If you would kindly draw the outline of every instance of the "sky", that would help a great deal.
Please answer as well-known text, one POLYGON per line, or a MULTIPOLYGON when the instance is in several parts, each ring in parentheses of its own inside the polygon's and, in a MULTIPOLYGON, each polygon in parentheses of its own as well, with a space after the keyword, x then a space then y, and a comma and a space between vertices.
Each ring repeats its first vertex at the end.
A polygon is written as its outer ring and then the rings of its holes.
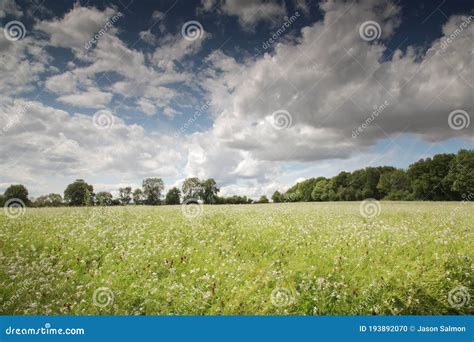
POLYGON ((372 0, 363 1, 257 0, 84 1, 0 0, 0 192, 11 184, 23 183, 33 196, 62 191, 78 177, 93 185, 96 191, 115 191, 122 186, 139 187, 145 177, 162 177, 167 187, 180 186, 186 177, 214 178, 221 189, 220 195, 270 196, 275 190, 284 191, 298 181, 313 177, 330 176, 368 166, 390 165, 405 168, 415 161, 440 153, 454 153, 463 148, 472 149, 474 145, 473 100, 473 61, 474 1, 404 1, 372 0))

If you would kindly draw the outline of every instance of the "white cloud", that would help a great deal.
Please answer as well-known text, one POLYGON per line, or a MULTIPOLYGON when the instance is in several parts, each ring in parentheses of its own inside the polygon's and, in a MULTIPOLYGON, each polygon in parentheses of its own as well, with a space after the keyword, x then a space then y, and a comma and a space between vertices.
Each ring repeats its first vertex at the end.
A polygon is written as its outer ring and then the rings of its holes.
POLYGON ((152 14, 152 19, 157 20, 157 21, 161 20, 165 18, 165 13, 162 12, 158 10, 155 10, 152 14))
POLYGON ((20 17, 24 14, 23 13, 14 0, 2 0, 0 3, 0 18, 4 18, 8 15, 11 15, 16 17, 20 17))
POLYGON ((151 45, 155 45, 157 42, 158 41, 156 36, 149 30, 145 30, 147 31, 143 31, 139 32, 139 36, 141 40, 142 40, 146 43, 151 45))
POLYGON ((87 91, 83 92, 60 96, 58 99, 58 101, 70 104, 76 106, 80 107, 93 108, 101 108, 108 104, 111 100, 113 95, 112 93, 103 92, 97 89, 91 88, 87 91))
POLYGON ((284 3, 280 3, 275 1, 253 0, 203 0, 202 3, 203 6, 202 11, 209 11, 216 9, 221 13, 231 16, 236 16, 241 27, 246 30, 254 30, 257 23, 264 21, 271 24, 275 24, 280 21, 287 12, 284 3))
MULTIPOLYGON (((97 33, 103 28, 108 18, 116 14, 115 10, 108 7, 103 11, 90 7, 82 7, 79 2, 76 2, 72 10, 67 13, 63 18, 49 21, 41 21, 35 25, 35 29, 48 33, 50 44, 57 47, 72 48, 78 52, 85 53, 85 44, 97 33)), ((110 30, 114 30, 113 26, 110 30)))
MULTIPOLYGON (((471 89, 464 78, 473 63, 469 49, 462 36, 441 54, 434 54, 439 47, 439 41, 435 41, 425 56, 418 56, 411 47, 404 56, 400 51, 395 52, 392 61, 380 62, 385 48, 382 44, 369 44, 359 37, 358 27, 364 20, 375 20, 380 22, 385 36, 391 35, 398 22, 397 11, 375 11, 370 2, 365 6, 354 6, 349 3, 329 2, 322 5, 325 15, 324 21, 303 29, 302 38, 296 43, 277 44, 274 54, 267 54, 257 61, 239 65, 231 58, 222 54, 214 54, 210 59, 216 72, 207 72, 202 84, 209 90, 216 115, 211 134, 218 138, 219 144, 239 150, 249 151, 256 160, 317 160, 335 157, 347 158, 356 148, 363 149, 373 145, 375 141, 385 137, 379 126, 389 135, 404 132, 411 132, 423 135, 426 139, 449 138, 458 135, 469 135, 473 131, 454 132, 447 123, 447 115, 455 108, 469 107, 471 89), (374 106, 381 106, 387 100, 389 105, 373 124, 355 140, 350 134, 371 115, 374 106), (281 109, 286 110, 292 115, 292 127, 276 131, 271 124, 272 113, 281 109)), ((450 20, 459 22, 459 16, 450 20)))
MULTIPOLYGON (((400 23, 399 9, 379 1, 370 0, 359 2, 327 1, 320 5, 324 19, 304 28, 298 38, 286 35, 262 57, 238 61, 218 50, 208 55, 197 74, 192 67, 196 61, 189 57, 201 51, 205 38, 190 42, 175 34, 165 33, 153 35, 150 30, 141 32, 142 39, 157 47, 149 54, 128 45, 118 37, 113 29, 104 34, 92 49, 84 51, 84 43, 104 25, 106 18, 116 11, 109 8, 103 11, 77 5, 62 18, 37 23, 36 28, 48 34, 49 45, 71 49, 79 61, 68 63, 67 71, 56 70, 50 57, 41 46, 45 41, 32 34, 17 42, 9 42, 0 34, 0 93, 0 128, 9 127, 1 136, 0 160, 4 181, 21 181, 41 189, 47 185, 45 178, 57 173, 66 178, 104 176, 100 184, 125 184, 147 176, 170 177, 172 181, 186 177, 215 178, 225 195, 240 194, 255 197, 284 189, 298 178, 333 174, 344 168, 366 165, 373 146, 381 139, 403 133, 412 133, 427 140, 447 139, 453 137, 473 137, 473 126, 456 132, 448 126, 448 114, 455 109, 463 109, 472 114, 472 82, 468 76, 472 69, 469 30, 463 31, 444 47, 445 40, 460 26, 461 16, 452 17, 443 27, 443 37, 431 43, 425 54, 415 47, 395 52, 390 60, 384 60, 385 47, 383 39, 388 39, 400 23), (131 101, 130 110, 137 109, 150 116, 156 114, 175 117, 182 97, 189 109, 194 103, 186 88, 198 91, 203 88, 211 103, 212 127, 205 131, 173 139, 164 131, 147 132, 139 125, 127 125, 119 117, 108 131, 94 128, 91 116, 68 113, 37 102, 26 103, 20 100, 10 103, 11 99, 33 90, 36 86, 43 87, 58 95, 58 101, 80 107, 112 111, 116 93, 131 101), (368 43, 359 36, 359 25, 370 19, 380 24, 382 40, 368 43), (279 109, 291 113, 292 125, 285 129, 277 130, 271 114, 279 109), (369 118, 375 107, 385 102, 389 105, 354 139, 351 133, 369 118), (98 79, 110 74, 113 81, 104 86, 98 79), (47 71, 55 74, 47 79, 39 77, 47 71), (20 121, 10 121, 19 114, 20 121)), ((287 13, 283 2, 253 1, 208 1, 203 1, 203 9, 235 16, 245 29, 253 29, 261 20, 270 23, 287 13)), ((158 14, 153 19, 163 21, 163 14, 158 14)))
MULTIPOLYGON (((384 46, 382 42, 368 43, 359 36, 359 24, 369 20, 377 21, 382 28, 381 38, 391 36, 400 22, 399 8, 370 1, 356 4, 336 1, 321 3, 324 20, 304 28, 300 39, 277 44, 274 51, 257 60, 248 60, 241 64, 221 52, 215 52, 207 58, 212 67, 202 73, 202 85, 209 91, 214 117, 213 127, 209 131, 193 136, 186 169, 189 175, 212 176, 223 180, 225 184, 236 184, 240 178, 260 179, 261 186, 271 181, 262 176, 283 163, 346 159, 359 152, 368 153, 378 140, 404 133, 413 133, 429 141, 459 137, 472 137, 473 125, 461 131, 453 131, 448 124, 448 115, 453 109, 462 108, 472 112, 472 87, 467 76, 472 68, 472 55, 469 47, 468 30, 464 30, 446 49, 441 51, 440 43, 445 37, 433 42, 427 53, 422 55, 412 46, 404 53, 396 51, 391 60, 383 61, 384 46), (272 113, 278 110, 286 110, 291 114, 292 126, 278 131, 272 126, 272 113), (372 115, 375 106, 381 106, 386 100, 389 104, 355 140, 351 134, 372 115)), ((455 15, 443 28, 445 36, 451 34, 463 19, 455 15)))
POLYGON ((64 94, 73 93, 78 90, 78 84, 77 77, 73 74, 67 70, 65 73, 53 76, 47 79, 45 83, 46 88, 51 91, 60 94, 64 94))
POLYGON ((142 98, 138 100, 137 103, 139 106, 141 111, 149 115, 155 114, 156 110, 156 106, 153 103, 153 102, 145 98, 142 98))
MULTIPOLYGON (((178 83, 191 81, 192 77, 183 68, 187 66, 181 60, 185 57, 198 51, 201 47, 205 36, 201 39, 191 42, 186 40, 178 33, 174 35, 168 34, 162 34, 159 39, 148 30, 140 32, 140 37, 146 42, 157 46, 153 54, 147 56, 141 51, 128 47, 126 43, 116 36, 117 29, 111 28, 102 34, 93 48, 88 50, 84 49, 84 44, 97 32, 102 28, 108 17, 112 16, 116 11, 110 8, 100 11, 94 8, 83 7, 78 2, 63 18, 37 23, 36 28, 48 33, 50 37, 49 45, 71 48, 82 63, 78 66, 72 65, 69 71, 50 77, 46 82, 47 89, 61 95, 58 100, 70 104, 91 108, 98 108, 107 104, 113 96, 112 92, 121 95, 126 98, 135 98, 138 109, 149 115, 159 111, 169 117, 179 114, 173 107, 171 103, 179 94, 174 90, 174 86, 178 83), (115 81, 105 89, 100 89, 98 83, 98 77, 102 78, 107 72, 119 75, 119 80, 115 81), (177 63, 181 69, 177 72, 177 63)), ((155 10, 153 16, 154 20, 163 20, 164 14, 155 10)))
MULTIPOLYGON (((96 47, 89 56, 93 62, 85 67, 76 68, 70 71, 81 80, 92 79, 99 73, 109 72, 118 74, 123 78, 110 85, 109 90, 128 98, 137 98, 137 107, 149 115, 155 111, 152 106, 162 109, 170 106, 172 100, 179 95, 169 84, 185 82, 192 78, 185 71, 177 72, 173 64, 185 55, 194 51, 187 42, 184 47, 184 52, 174 47, 174 43, 180 45, 180 41, 165 37, 163 45, 158 48, 153 58, 158 58, 158 70, 147 65, 145 55, 140 51, 128 48, 125 43, 115 36, 107 34, 101 38, 96 47), (170 59, 161 63, 158 56, 170 59)), ((166 110, 168 115, 173 112, 166 110)))
POLYGON ((8 95, 17 95, 34 90, 36 85, 40 82, 40 75, 55 68, 50 66, 51 58, 42 48, 44 41, 35 39, 29 36, 17 41, 8 41, 3 33, 3 28, 0 28, 0 57, 1 61, 0 66, 0 92, 2 95, 0 102, 8 95))
POLYGON ((114 123, 109 129, 99 130, 93 123, 92 117, 77 113, 73 115, 61 110, 46 106, 38 102, 17 100, 8 106, 4 106, 1 111, 11 117, 20 112, 25 112, 20 121, 1 136, 0 155, 2 181, 23 182, 32 186, 33 190, 40 191, 42 187, 41 180, 53 175, 57 177, 57 181, 63 180, 68 182, 78 178, 86 178, 99 177, 102 173, 109 179, 132 179, 136 181, 148 176, 170 177, 178 174, 177 166, 182 158, 169 138, 165 136, 153 139, 147 136, 142 126, 125 124, 120 118, 115 117, 114 123))
POLYGON ((168 34, 166 35, 158 41, 158 46, 154 52, 152 58, 152 62, 161 69, 170 71, 175 69, 175 64, 187 56, 196 53, 201 47, 203 42, 206 38, 206 33, 204 32, 202 38, 190 41, 182 38, 184 37, 179 33, 174 35, 168 34))

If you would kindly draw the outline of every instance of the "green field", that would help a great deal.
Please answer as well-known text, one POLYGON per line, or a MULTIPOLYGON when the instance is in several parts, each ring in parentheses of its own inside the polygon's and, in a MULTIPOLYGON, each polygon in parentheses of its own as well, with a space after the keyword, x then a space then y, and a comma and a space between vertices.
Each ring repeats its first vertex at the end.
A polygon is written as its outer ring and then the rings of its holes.
POLYGON ((380 202, 380 215, 369 219, 360 214, 360 202, 340 202, 217 206, 203 206, 202 214, 190 219, 183 215, 181 206, 146 206, 27 209, 23 216, 11 219, 2 211, 0 215, 0 314, 55 314, 222 315, 246 315, 301 314, 305 315, 408 314, 472 314, 473 262, 473 237, 474 203, 380 202))

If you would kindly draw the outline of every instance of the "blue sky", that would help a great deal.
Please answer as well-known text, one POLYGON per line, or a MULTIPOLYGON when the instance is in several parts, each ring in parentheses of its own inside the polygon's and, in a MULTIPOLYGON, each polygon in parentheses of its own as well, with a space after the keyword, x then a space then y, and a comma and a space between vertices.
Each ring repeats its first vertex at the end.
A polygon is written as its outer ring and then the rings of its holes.
POLYGON ((13 183, 25 183, 33 196, 51 192, 62 192, 66 185, 77 178, 84 178, 98 190, 113 191, 124 185, 140 186, 142 178, 156 176, 164 178, 167 187, 178 186, 186 176, 215 177, 224 195, 243 194, 253 197, 284 190, 298 180, 319 176, 332 176, 343 170, 352 170, 370 165, 390 165, 404 167, 421 158, 473 147, 472 100, 472 80, 473 4, 468 1, 401 1, 369 0, 357 2, 323 1, 204 0, 200 1, 7 1, 0 1, 0 58, 3 64, 0 68, 1 190, 13 183))

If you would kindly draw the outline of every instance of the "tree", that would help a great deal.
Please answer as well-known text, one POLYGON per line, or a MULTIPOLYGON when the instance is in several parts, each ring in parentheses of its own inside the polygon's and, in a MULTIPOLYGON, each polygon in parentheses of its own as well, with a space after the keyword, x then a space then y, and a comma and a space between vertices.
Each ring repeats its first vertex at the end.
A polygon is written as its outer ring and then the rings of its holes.
POLYGON ((123 188, 119 188, 119 199, 121 204, 124 205, 128 205, 132 199, 132 188, 130 187, 125 187, 123 188))
POLYGON ((103 206, 108 206, 112 205, 113 200, 113 196, 112 195, 110 192, 100 192, 96 194, 96 201, 98 205, 103 206))
POLYGON ((218 197, 217 200, 217 204, 249 204, 253 203, 253 200, 245 196, 241 196, 235 195, 234 196, 226 197, 218 197))
POLYGON ((17 185, 12 185, 7 188, 4 193, 4 198, 5 202, 9 200, 10 199, 18 199, 24 202, 24 204, 28 204, 29 203, 28 196, 28 191, 25 186, 20 184, 15 184, 17 185))
POLYGON ((268 198, 264 195, 262 195, 258 201, 255 203, 269 203, 269 202, 268 198))
POLYGON ((139 204, 143 204, 144 198, 143 191, 141 189, 137 188, 138 189, 135 189, 132 196, 133 196, 133 200, 134 204, 139 205, 139 204))
POLYGON ((170 189, 166 195, 165 199, 165 203, 171 205, 181 204, 180 203, 180 195, 181 193, 179 189, 175 187, 174 187, 170 189))
POLYGON ((201 183, 202 188, 202 200, 203 200, 205 204, 215 204, 217 201, 217 195, 220 190, 217 186, 215 180, 211 178, 201 183))
POLYGON ((315 183, 311 196, 314 202, 315 201, 327 201, 328 199, 329 184, 329 180, 324 178, 322 178, 315 183))
POLYGON ((451 190, 451 185, 448 181, 448 174, 450 170, 451 161, 456 157, 452 154, 438 154, 431 158, 422 159, 415 163, 409 166, 407 173, 411 181, 414 197, 421 200, 445 200, 454 199, 451 190))
POLYGON ((68 205, 73 206, 77 206, 92 205, 94 196, 93 190, 93 186, 88 184, 82 179, 77 179, 76 181, 68 185, 64 192, 64 199, 68 205))
POLYGON ((196 200, 201 199, 204 197, 203 189, 204 190, 200 180, 196 177, 192 177, 184 180, 182 187, 183 200, 188 200, 192 199, 196 200))
POLYGON ((438 154, 433 156, 430 168, 430 181, 432 185, 432 200, 451 200, 456 199, 456 194, 452 190, 452 184, 448 180, 448 176, 450 169, 451 162, 455 159, 456 155, 454 154, 438 154))
POLYGON ((60 194, 51 193, 51 194, 41 196, 36 199, 33 204, 36 207, 58 207, 62 205, 63 203, 62 198, 60 194))
POLYGON ((301 200, 302 196, 300 192, 298 191, 297 186, 293 186, 295 187, 291 188, 285 193, 281 196, 281 201, 284 202, 297 202, 301 200))
POLYGON ((377 184, 378 184, 381 172, 379 168, 369 167, 368 166, 365 170, 366 174, 366 181, 363 189, 362 192, 364 199, 368 198, 372 198, 379 199, 381 198, 378 193, 377 188, 377 184))
POLYGON ((2 194, 0 194, 0 207, 3 207, 5 204, 5 196, 2 194))
POLYGON ((275 203, 280 203, 281 201, 281 196, 282 196, 280 192, 279 191, 275 191, 271 197, 272 201, 275 203))
POLYGON ((301 195, 299 197, 299 201, 303 201, 307 202, 312 200, 312 197, 311 197, 314 186, 317 182, 320 179, 311 178, 302 182, 298 183, 297 192, 297 193, 301 195))
POLYGON ((164 181, 160 178, 147 178, 143 180, 142 185, 144 195, 145 199, 145 203, 151 205, 155 205, 160 204, 163 190, 164 190, 164 181))
POLYGON ((382 173, 379 179, 377 187, 378 192, 380 193, 382 197, 391 200, 407 200, 411 198, 410 193, 411 186, 410 181, 405 171, 401 169, 395 169, 395 170, 382 173))
POLYGON ((449 182, 451 191, 457 192, 462 198, 462 195, 466 196, 474 193, 474 150, 460 150, 456 156, 451 162, 447 178, 448 182, 449 182))

